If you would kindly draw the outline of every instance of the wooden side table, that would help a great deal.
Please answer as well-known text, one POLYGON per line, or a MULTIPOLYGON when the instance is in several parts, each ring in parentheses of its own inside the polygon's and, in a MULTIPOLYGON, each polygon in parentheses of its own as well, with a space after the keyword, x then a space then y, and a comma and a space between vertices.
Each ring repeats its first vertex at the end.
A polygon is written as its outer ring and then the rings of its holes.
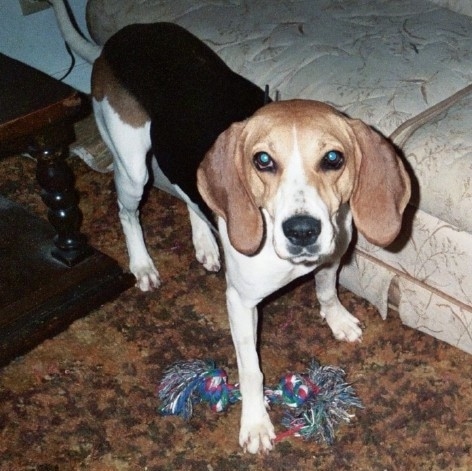
POLYGON ((41 341, 65 328, 74 320, 116 296, 134 283, 133 276, 123 273, 115 261, 89 246, 80 229, 81 216, 73 175, 65 160, 69 145, 74 139, 73 124, 84 110, 84 100, 74 89, 20 62, 0 54, 0 157, 26 151, 37 159, 37 180, 42 189, 41 196, 48 209, 49 223, 30 214, 18 205, 0 196, 0 256, 2 263, 0 274, 0 365, 5 364, 17 355, 26 352, 41 341))

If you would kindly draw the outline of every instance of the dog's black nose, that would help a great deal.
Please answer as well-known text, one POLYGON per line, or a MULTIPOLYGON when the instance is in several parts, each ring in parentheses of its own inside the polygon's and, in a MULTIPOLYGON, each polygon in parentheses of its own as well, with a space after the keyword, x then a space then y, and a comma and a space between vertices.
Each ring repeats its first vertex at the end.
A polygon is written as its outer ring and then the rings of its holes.
POLYGON ((295 216, 288 219, 281 225, 285 236, 293 245, 305 247, 314 244, 318 238, 318 237, 321 232, 321 221, 310 216, 302 215, 298 216, 295 216))

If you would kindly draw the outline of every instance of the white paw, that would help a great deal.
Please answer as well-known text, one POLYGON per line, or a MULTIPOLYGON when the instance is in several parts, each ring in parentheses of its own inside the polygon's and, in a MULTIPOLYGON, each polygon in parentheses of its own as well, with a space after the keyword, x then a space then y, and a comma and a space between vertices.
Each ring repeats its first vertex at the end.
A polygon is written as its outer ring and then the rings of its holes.
POLYGON ((350 342, 361 341, 362 335, 362 331, 359 324, 359 320, 342 307, 342 309, 339 309, 328 314, 321 313, 321 317, 325 318, 332 331, 333 334, 336 339, 350 342))
POLYGON ((205 269, 211 272, 215 272, 219 271, 221 266, 220 264, 219 249, 217 243, 211 234, 209 238, 206 234, 201 234, 194 237, 193 241, 197 260, 203 265, 205 269))
POLYGON ((161 281, 159 274, 156 268, 152 264, 144 267, 134 268, 136 269, 131 268, 131 272, 133 273, 136 278, 136 285, 140 290, 144 292, 159 288, 161 281))
POLYGON ((273 449, 273 442, 276 437, 274 428, 266 411, 264 411, 263 417, 256 421, 252 418, 246 419, 242 418, 239 439, 240 446, 246 451, 253 454, 260 452, 267 453, 273 449))

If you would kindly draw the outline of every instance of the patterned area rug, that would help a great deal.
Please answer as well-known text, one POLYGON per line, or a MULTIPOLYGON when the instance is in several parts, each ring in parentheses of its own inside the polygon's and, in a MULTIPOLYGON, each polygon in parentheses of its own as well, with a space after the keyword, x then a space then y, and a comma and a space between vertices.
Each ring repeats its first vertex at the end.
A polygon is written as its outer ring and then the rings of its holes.
MULTIPOLYGON (((224 274, 207 274, 194 257, 186 208, 181 202, 152 189, 142 210, 142 220, 150 253, 158 265, 164 282, 160 290, 145 294, 134 288, 75 323, 66 331, 0 370, 0 471, 45 471, 206 470, 352 470, 472 470, 472 365, 471 356, 403 325, 393 312, 384 322, 371 305, 341 288, 341 301, 364 325, 364 342, 352 345, 335 341, 319 316, 319 308, 310 278, 306 278, 261 305, 262 321, 260 352, 267 384, 275 384, 283 373, 304 370, 314 356, 322 363, 343 367, 365 406, 350 423, 339 428, 334 446, 321 445, 292 437, 278 443, 274 452, 263 456, 244 454, 237 444, 240 405, 218 415, 202 405, 195 408, 194 417, 187 423, 176 417, 159 417, 157 411, 156 386, 165 368, 177 360, 212 358, 227 370, 232 382, 236 381, 236 364, 225 311, 224 274)), ((76 176, 84 216, 83 230, 93 245, 127 266, 125 246, 118 220, 112 174, 93 171, 78 158, 69 159, 76 176)), ((0 194, 20 202, 36 214, 45 215, 34 177, 35 163, 30 159, 14 156, 0 161, 0 194)), ((89 118, 78 126, 78 147, 92 139, 89 129, 94 127, 89 118)), ((275 407, 270 413, 278 431, 282 431, 279 412, 275 407)))

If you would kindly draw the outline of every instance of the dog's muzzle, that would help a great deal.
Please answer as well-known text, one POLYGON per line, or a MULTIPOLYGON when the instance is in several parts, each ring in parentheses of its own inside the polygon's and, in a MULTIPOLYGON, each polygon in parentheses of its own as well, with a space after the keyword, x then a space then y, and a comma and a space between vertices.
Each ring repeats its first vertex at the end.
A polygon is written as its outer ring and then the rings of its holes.
POLYGON ((289 251, 293 254, 298 254, 304 251, 312 252, 314 245, 317 241, 322 229, 322 225, 320 220, 306 215, 297 215, 290 218, 283 222, 282 229, 285 236, 290 243, 289 251))

